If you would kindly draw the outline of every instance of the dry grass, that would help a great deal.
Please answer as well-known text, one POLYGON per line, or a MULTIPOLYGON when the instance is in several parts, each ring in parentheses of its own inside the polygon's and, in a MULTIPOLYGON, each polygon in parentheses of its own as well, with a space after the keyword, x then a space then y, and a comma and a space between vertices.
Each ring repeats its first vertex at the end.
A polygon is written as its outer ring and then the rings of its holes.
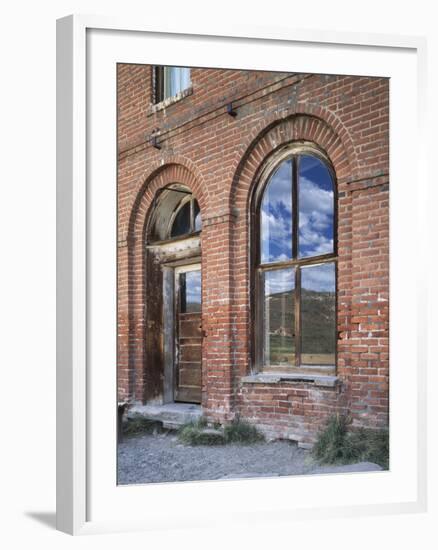
POLYGON ((122 425, 122 431, 123 435, 133 435, 153 433, 158 433, 162 431, 162 424, 157 421, 147 419, 140 414, 136 414, 126 420, 122 425))
POLYGON ((230 443, 235 443, 244 445, 259 442, 264 440, 263 435, 253 426, 244 422, 236 421, 231 424, 226 426, 222 429, 221 425, 214 425, 213 428, 208 428, 206 420, 202 418, 196 422, 185 424, 178 432, 178 437, 181 442, 188 445, 222 445, 230 443))
POLYGON ((354 429, 350 429, 350 419, 344 416, 336 415, 329 419, 325 428, 319 435, 312 452, 317 461, 322 464, 345 464, 362 461, 372 462, 378 464, 385 469, 389 469, 389 435, 388 430, 379 430, 360 428, 354 429))

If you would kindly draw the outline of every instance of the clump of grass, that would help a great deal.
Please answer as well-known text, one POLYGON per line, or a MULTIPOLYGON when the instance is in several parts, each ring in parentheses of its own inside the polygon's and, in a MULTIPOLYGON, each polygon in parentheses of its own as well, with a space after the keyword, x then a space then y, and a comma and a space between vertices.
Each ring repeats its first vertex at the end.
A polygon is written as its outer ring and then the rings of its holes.
POLYGON ((225 442, 225 440, 222 433, 217 433, 213 431, 203 431, 195 426, 189 425, 185 425, 178 434, 178 437, 181 442, 187 445, 197 446, 200 445, 223 445, 225 442))
POLYGON ((213 428, 209 428, 206 419, 201 417, 199 420, 183 425, 178 432, 178 439, 183 443, 187 445, 222 445, 230 443, 249 444, 259 442, 264 440, 263 435, 253 426, 247 423, 239 421, 234 422, 223 429, 219 423, 214 423, 213 428))
POLYGON ((162 426, 160 422, 148 419, 139 414, 137 414, 127 418, 127 420, 123 422, 122 427, 122 431, 123 435, 133 435, 153 433, 162 432, 162 426))
POLYGON ((258 431, 256 427, 248 423, 241 421, 235 421, 229 425, 225 426, 224 431, 225 438, 227 443, 250 444, 258 442, 264 441, 264 436, 258 431))
POLYGON ((192 424, 200 428, 206 428, 208 425, 207 419, 205 417, 201 416, 192 424))
POLYGON ((207 428, 208 424, 205 418, 201 417, 196 421, 185 424, 178 429, 178 437, 179 441, 187 445, 191 445, 195 446, 200 445, 223 445, 225 441, 223 433, 218 430, 208 430, 207 428))
POLYGON ((367 428, 349 429, 350 421, 347 417, 340 415, 330 417, 324 430, 320 432, 317 440, 313 448, 312 453, 316 460, 322 464, 346 464, 361 461, 367 461, 377 463, 384 469, 388 469, 389 465, 389 438, 388 430, 375 430, 367 428))
POLYGON ((379 464, 382 468, 387 469, 389 468, 389 434, 388 430, 376 430, 361 428, 351 432, 347 436, 350 446, 354 448, 359 455, 360 460, 372 462, 379 464))
POLYGON ((316 442, 312 450, 313 455, 320 463, 333 464, 338 462, 342 462, 345 458, 345 439, 347 431, 347 418, 343 416, 337 415, 329 418, 325 428, 319 434, 316 442))

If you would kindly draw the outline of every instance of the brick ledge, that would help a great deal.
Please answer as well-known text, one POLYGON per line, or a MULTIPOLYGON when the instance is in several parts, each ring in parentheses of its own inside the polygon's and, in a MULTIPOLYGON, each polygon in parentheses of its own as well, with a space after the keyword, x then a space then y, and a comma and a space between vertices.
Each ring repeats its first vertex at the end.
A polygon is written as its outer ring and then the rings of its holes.
POLYGON ((314 374, 301 374, 297 373, 285 374, 266 374, 260 373, 242 377, 241 382, 244 384, 277 384, 283 382, 305 382, 314 384, 315 386, 328 387, 334 387, 342 382, 337 376, 314 374))
POLYGON ((168 97, 158 103, 154 104, 150 104, 147 111, 147 117, 157 112, 162 111, 174 104, 189 96, 193 94, 193 87, 189 85, 189 87, 179 92, 173 96, 168 97))

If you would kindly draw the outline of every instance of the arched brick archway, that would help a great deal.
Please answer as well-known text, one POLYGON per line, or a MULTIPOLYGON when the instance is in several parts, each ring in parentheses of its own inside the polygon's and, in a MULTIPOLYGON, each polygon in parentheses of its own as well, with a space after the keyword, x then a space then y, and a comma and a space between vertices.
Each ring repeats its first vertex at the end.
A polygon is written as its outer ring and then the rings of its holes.
POLYGON ((208 199, 208 189, 203 183, 202 177, 199 171, 192 162, 184 157, 167 155, 163 157, 161 161, 152 166, 144 175, 138 189, 132 193, 130 200, 131 205, 129 218, 122 232, 128 240, 142 238, 149 211, 157 190, 173 183, 177 182, 185 185, 190 188, 198 200, 201 210, 205 216, 207 211, 208 199))
POLYGON ((247 140, 237 151, 230 176, 232 183, 229 196, 230 209, 240 209, 242 199, 249 200, 249 190, 256 178, 258 171, 266 159, 280 147, 294 141, 303 141, 312 142, 325 152, 335 169, 337 180, 341 184, 355 178, 358 174, 360 169, 355 148, 347 130, 340 120, 331 112, 320 107, 306 104, 306 113, 298 109, 284 111, 282 114, 271 115, 271 120, 267 119, 257 125, 247 140))
POLYGON ((160 373, 153 372, 154 364, 159 365, 160 360, 158 347, 161 334, 152 327, 147 327, 145 322, 148 304, 146 298, 147 276, 146 227, 154 206, 154 199, 158 190, 177 182, 190 189, 198 201, 202 217, 208 208, 207 190, 197 171, 188 159, 168 156, 147 171, 145 178, 131 195, 129 216, 123 221, 119 234, 118 261, 118 327, 119 331, 118 346, 118 368, 119 388, 123 389, 122 398, 142 403, 147 399, 152 400, 161 394, 160 373), (146 337, 156 339, 156 356, 148 356, 150 365, 147 364, 146 346, 146 337))
MULTIPOLYGON (((232 228, 232 242, 236 250, 245 250, 245 254, 233 256, 231 268, 232 278, 239 281, 239 287, 234 293, 232 300, 233 305, 232 318, 239 318, 237 329, 233 334, 234 341, 233 346, 239 346, 239 352, 234 363, 234 380, 238 381, 240 377, 246 375, 251 364, 252 318, 250 303, 251 289, 250 255, 251 243, 250 217, 252 198, 260 173, 270 158, 280 149, 289 144, 306 142, 312 144, 322 151, 333 166, 337 181, 338 209, 343 218, 342 230, 338 232, 338 247, 342 252, 338 265, 338 279, 341 285, 349 276, 349 269, 351 238, 351 213, 349 209, 350 196, 347 190, 347 183, 355 178, 359 172, 356 152, 352 144, 350 137, 339 121, 335 117, 319 108, 306 105, 306 113, 285 111, 282 116, 258 125, 239 152, 235 162, 229 198, 229 208, 234 214, 232 228), (326 119, 320 118, 323 113, 326 119)), ((338 309, 341 313, 338 318, 338 328, 341 332, 347 324, 350 313, 350 290, 346 287, 340 294, 338 309)), ((234 389, 238 393, 238 384, 234 389)))

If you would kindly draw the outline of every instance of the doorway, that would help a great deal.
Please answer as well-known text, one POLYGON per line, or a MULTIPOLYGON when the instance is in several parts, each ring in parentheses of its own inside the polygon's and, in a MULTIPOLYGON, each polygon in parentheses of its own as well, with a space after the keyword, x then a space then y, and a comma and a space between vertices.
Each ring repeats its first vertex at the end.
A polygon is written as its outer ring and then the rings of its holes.
POLYGON ((203 338, 202 321, 202 294, 201 289, 202 277, 200 263, 176 267, 174 271, 174 290, 175 318, 174 327, 175 333, 174 378, 174 402, 201 403, 202 371, 202 342, 203 338))

